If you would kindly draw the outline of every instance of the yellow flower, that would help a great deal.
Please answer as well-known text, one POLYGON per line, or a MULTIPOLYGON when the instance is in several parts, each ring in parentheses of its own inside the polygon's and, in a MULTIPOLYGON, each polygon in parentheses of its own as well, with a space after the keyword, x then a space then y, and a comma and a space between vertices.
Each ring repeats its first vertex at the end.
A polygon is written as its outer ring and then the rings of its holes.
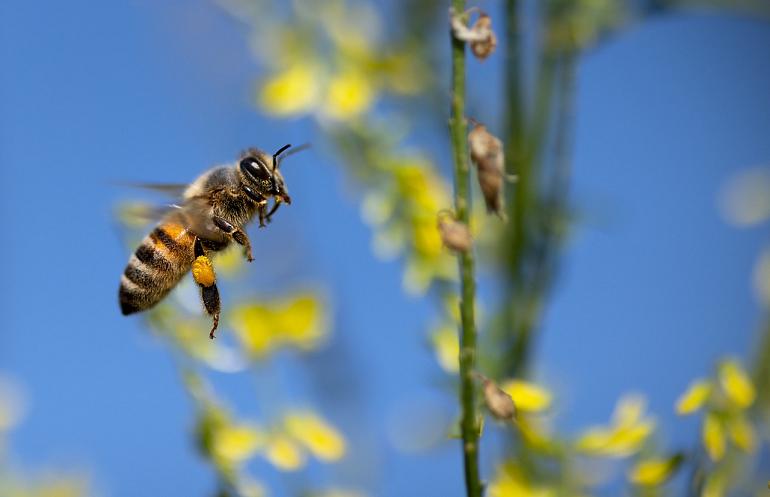
POLYGON ((341 120, 353 119, 370 108, 374 100, 376 92, 371 83, 362 73, 354 70, 347 70, 333 76, 328 84, 323 112, 332 119, 341 120))
POLYGON ((260 430, 256 427, 248 425, 225 425, 215 430, 212 446, 212 454, 219 460, 231 463, 236 463, 244 461, 248 459, 254 455, 264 442, 264 437, 260 430))
POLYGON ((753 427, 743 414, 737 414, 728 419, 726 424, 728 433, 733 442, 737 447, 746 452, 753 452, 756 445, 756 435, 753 427))
POLYGON ((618 403, 613 414, 613 422, 618 426, 626 427, 635 425, 642 419, 646 404, 646 400, 643 396, 635 394, 629 394, 621 398, 618 403))
POLYGON ((529 446, 545 452, 549 451, 553 446, 552 442, 542 420, 529 418, 522 416, 518 418, 518 427, 521 434, 524 439, 529 446))
POLYGON ((284 303, 275 313, 276 325, 282 332, 288 342, 300 348, 309 350, 315 348, 323 337, 325 333, 324 318, 322 308, 322 304, 317 297, 311 294, 300 294, 284 303))
POLYGON ((298 442, 304 446, 313 454, 320 459, 326 461, 337 461, 345 455, 346 445, 344 438, 331 426, 319 417, 311 412, 291 412, 283 419, 287 432, 298 442))
POLYGON ((325 491, 315 494, 317 493, 312 494, 316 497, 365 497, 365 494, 355 491, 339 489, 330 489, 325 491))
POLYGON ((707 477, 702 490, 701 497, 724 497, 727 484, 723 473, 713 472, 707 476, 707 477))
POLYGON ((503 391, 510 395, 516 405, 517 409, 523 412, 540 412, 550 408, 552 401, 552 397, 551 393, 539 386, 532 383, 520 380, 509 380, 502 383, 500 386, 503 391))
POLYGON ((706 380, 697 380, 691 384, 685 393, 677 400, 676 409, 677 414, 684 415, 693 413, 702 408, 708 399, 712 390, 712 385, 710 381, 706 380))
POLYGON ((703 444, 710 458, 714 461, 719 461, 724 456, 726 448, 724 429, 722 423, 714 413, 707 413, 702 428, 702 434, 703 444))
POLYGON ((675 455, 675 456, 664 458, 659 457, 646 459, 635 464, 628 473, 628 477, 631 482, 637 485, 644 486, 656 486, 665 482, 677 469, 683 460, 682 455, 675 455))
POLYGON ((456 374, 459 370, 459 342, 456 328, 452 325, 443 325, 433 332, 431 338, 439 365, 445 372, 456 374))
POLYGON ((305 456, 296 442, 287 435, 279 433, 275 433, 268 438, 265 449, 265 456, 270 463, 280 470, 289 471, 293 471, 299 469, 305 465, 305 456))
POLYGON ((655 423, 653 419, 643 417, 645 402, 641 396, 629 395, 619 401, 614 413, 611 425, 607 427, 595 427, 588 430, 576 441, 576 448, 588 454, 621 457, 631 455, 639 450, 655 428, 655 423))
POLYGON ((320 97, 319 91, 321 75, 318 71, 314 70, 313 66, 306 61, 297 61, 295 64, 265 80, 259 91, 258 99, 262 108, 269 113, 284 116, 301 114, 309 112, 318 104, 320 97))
POLYGON ((748 407, 754 402, 756 394, 750 379, 738 362, 734 360, 726 360, 720 364, 718 373, 720 384, 728 398, 739 408, 744 409, 748 407))
POLYGON ((318 346, 326 334, 326 321, 322 303, 318 297, 309 293, 303 293, 285 300, 273 302, 267 305, 259 304, 249 304, 237 306, 232 310, 232 324, 237 336, 250 356, 261 357, 281 346, 289 345, 305 350, 311 350, 318 346))
POLYGON ((489 497, 555 497, 557 494, 554 488, 538 485, 528 479, 524 471, 513 463, 508 462, 498 468, 493 479, 490 483, 488 489, 488 493, 489 497))

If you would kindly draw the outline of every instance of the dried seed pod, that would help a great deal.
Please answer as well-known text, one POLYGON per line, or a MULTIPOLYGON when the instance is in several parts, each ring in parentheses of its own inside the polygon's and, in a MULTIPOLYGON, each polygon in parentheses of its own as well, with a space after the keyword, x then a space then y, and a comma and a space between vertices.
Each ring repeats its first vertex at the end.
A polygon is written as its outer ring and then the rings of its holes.
POLYGON ((480 374, 476 373, 483 384, 483 394, 485 403, 490 412, 496 419, 506 421, 513 420, 516 416, 517 410, 514 402, 510 395, 501 389, 496 383, 480 374))
POLYGON ((497 40, 492 28, 492 22, 490 16, 479 10, 479 16, 470 28, 466 24, 466 17, 473 9, 459 15, 450 7, 450 23, 453 35, 457 39, 469 43, 473 54, 482 61, 494 52, 497 44, 497 40))
POLYGON ((443 243, 448 249, 458 252, 466 252, 470 250, 472 245, 472 239, 469 228, 466 224, 455 220, 451 213, 447 212, 439 213, 437 226, 443 243))
POLYGON ((505 179, 504 166, 504 155, 502 143, 499 139, 487 131, 484 125, 477 123, 468 135, 471 159, 476 165, 479 184, 485 199, 488 212, 493 212, 505 220, 503 209, 503 183, 505 179))
POLYGON ((470 47, 472 52, 478 59, 483 60, 493 53, 497 45, 497 40, 495 34, 492 29, 492 22, 490 17, 486 13, 481 13, 471 28, 471 30, 477 33, 480 39, 470 41, 470 47))

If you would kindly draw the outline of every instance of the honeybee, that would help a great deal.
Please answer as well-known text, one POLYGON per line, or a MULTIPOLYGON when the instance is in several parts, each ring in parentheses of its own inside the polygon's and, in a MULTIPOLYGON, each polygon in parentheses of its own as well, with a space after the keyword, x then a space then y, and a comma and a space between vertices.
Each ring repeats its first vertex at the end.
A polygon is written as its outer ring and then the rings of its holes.
MULTIPOLYGON (((254 261, 250 240, 243 228, 257 215, 261 227, 268 223, 282 203, 290 204, 291 200, 279 167, 283 152, 292 145, 286 144, 271 156, 255 147, 242 153, 235 164, 217 167, 205 172, 189 185, 167 185, 160 188, 167 190, 177 189, 181 194, 181 202, 164 215, 159 223, 143 240, 130 259, 121 278, 119 290, 119 302, 123 315, 144 311, 156 305, 172 290, 186 273, 192 270, 194 279, 200 290, 204 310, 214 319, 209 337, 214 339, 220 316, 220 299, 213 267, 209 254, 223 250, 234 241, 243 247, 244 255, 249 262, 254 261), (273 198, 273 206, 268 210, 268 200, 273 198)), ((305 147, 299 147, 288 153, 299 151, 305 147)))

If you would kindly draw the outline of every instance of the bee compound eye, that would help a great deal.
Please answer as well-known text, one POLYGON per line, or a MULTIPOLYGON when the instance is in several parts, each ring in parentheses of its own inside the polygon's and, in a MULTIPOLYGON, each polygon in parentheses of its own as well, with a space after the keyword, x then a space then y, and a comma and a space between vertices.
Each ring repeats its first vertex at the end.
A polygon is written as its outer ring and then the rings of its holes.
POLYGON ((260 182, 267 181, 271 178, 271 173, 263 163, 254 157, 248 157, 241 160, 240 165, 241 170, 255 180, 260 182))

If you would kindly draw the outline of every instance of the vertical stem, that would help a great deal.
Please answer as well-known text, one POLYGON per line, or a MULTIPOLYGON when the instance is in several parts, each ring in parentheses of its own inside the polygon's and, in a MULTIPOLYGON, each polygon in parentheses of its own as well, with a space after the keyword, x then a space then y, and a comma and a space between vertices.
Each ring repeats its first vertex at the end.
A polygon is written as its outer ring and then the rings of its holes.
MULTIPOLYGON (((476 346, 476 336, 474 312, 475 289, 474 274, 474 262, 472 251, 458 253, 461 282, 461 292, 460 309, 461 319, 459 364, 460 368, 460 389, 459 393, 462 411, 461 427, 466 489, 467 497, 480 497, 482 493, 478 465, 478 429, 475 405, 475 387, 472 375, 475 366, 476 346)), ((455 189, 455 210, 458 221, 469 225, 470 198, 468 153, 467 146, 465 114, 465 43, 452 36, 452 92, 450 122, 450 131, 454 163, 455 189)), ((462 14, 465 9, 465 0, 452 0, 452 6, 456 14, 462 14)))

